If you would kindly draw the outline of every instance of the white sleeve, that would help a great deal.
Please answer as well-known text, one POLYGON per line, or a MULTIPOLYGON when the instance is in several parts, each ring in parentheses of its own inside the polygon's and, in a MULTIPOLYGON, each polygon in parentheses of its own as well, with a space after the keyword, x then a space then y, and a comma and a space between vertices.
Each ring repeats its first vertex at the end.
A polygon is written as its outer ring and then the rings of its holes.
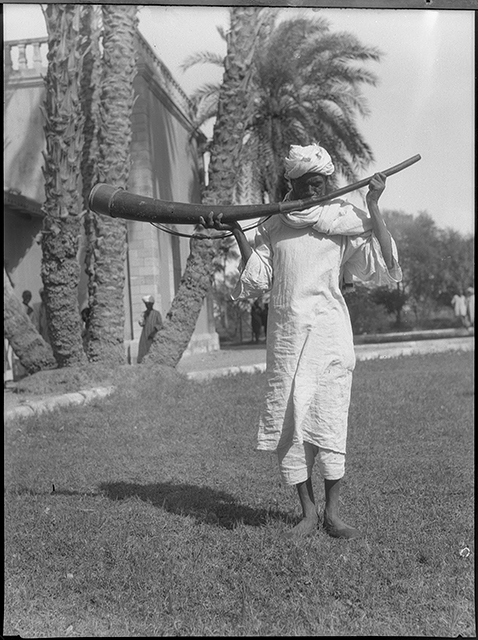
POLYGON ((272 259, 272 250, 267 233, 262 224, 258 229, 254 239, 254 247, 251 255, 245 265, 240 265, 241 271, 239 279, 231 295, 232 300, 248 298, 258 297, 271 289, 273 276, 272 259))
POLYGON ((339 198, 337 198, 329 202, 314 209, 314 217, 316 220, 313 227, 317 232, 329 235, 343 235, 350 236, 359 235, 372 230, 372 221, 369 214, 351 203, 339 198))
POLYGON ((398 252, 395 241, 391 238, 393 265, 390 269, 387 266, 381 250, 380 243, 372 231, 355 237, 346 237, 346 248, 344 254, 343 264, 344 272, 348 278, 352 276, 364 282, 371 282, 379 286, 385 285, 396 284, 402 280, 402 273, 398 258, 398 252))

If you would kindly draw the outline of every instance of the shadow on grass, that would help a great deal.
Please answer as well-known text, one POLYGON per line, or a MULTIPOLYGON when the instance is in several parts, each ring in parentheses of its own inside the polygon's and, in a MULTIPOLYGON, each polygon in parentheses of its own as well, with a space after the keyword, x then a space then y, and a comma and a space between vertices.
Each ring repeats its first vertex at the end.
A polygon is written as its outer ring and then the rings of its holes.
POLYGON ((56 488, 54 484, 51 484, 50 490, 35 490, 21 485, 10 487, 4 487, 4 496, 14 495, 19 497, 27 495, 30 496, 64 496, 71 497, 75 496, 86 497, 100 497, 104 495, 102 492, 87 491, 65 490, 66 489, 56 488))
POLYGON ((254 508, 238 503, 234 496, 222 491, 188 484, 160 483, 142 485, 122 482, 100 484, 99 488, 110 500, 123 500, 134 497, 150 503, 171 513, 195 517, 198 522, 205 523, 228 529, 233 529, 239 524, 251 526, 262 526, 272 521, 290 522, 290 515, 275 509, 254 508))

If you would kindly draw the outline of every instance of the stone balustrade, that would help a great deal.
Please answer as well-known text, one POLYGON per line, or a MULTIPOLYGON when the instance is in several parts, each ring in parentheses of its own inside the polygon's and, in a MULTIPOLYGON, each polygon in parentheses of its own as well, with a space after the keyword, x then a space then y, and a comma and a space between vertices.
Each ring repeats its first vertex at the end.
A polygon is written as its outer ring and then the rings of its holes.
POLYGON ((13 40, 4 42, 4 65, 5 75, 7 78, 13 75, 20 76, 27 76, 44 74, 47 67, 47 61, 48 41, 47 37, 40 37, 17 40, 13 40))

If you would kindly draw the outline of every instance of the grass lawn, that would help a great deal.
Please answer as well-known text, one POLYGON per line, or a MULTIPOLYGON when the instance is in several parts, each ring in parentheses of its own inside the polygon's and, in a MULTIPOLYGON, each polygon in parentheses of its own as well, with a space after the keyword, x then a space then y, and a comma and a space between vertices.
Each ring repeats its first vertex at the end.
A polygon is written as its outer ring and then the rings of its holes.
MULTIPOLYGON (((85 406, 64 408, 41 416, 8 422, 5 427, 5 559, 4 634, 41 638, 58 637, 372 635, 387 636, 476 637, 474 602, 474 486, 473 353, 446 353, 357 363, 351 404, 346 477, 342 497, 342 516, 363 531, 362 539, 349 541, 330 539, 320 528, 316 536, 297 542, 283 536, 300 515, 295 490, 280 483, 275 455, 254 451, 258 413, 264 390, 264 374, 245 374, 199 383, 137 367, 112 396, 85 406)), ((323 501, 322 481, 315 475, 316 496, 323 501)))

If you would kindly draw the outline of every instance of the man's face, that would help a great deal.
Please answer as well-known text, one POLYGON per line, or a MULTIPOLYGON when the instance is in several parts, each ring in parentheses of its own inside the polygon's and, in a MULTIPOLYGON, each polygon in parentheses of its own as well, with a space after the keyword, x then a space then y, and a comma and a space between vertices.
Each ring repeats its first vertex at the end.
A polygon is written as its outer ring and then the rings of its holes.
POLYGON ((296 199, 303 199, 325 195, 327 183, 327 177, 320 174, 312 173, 308 173, 298 178, 291 180, 294 195, 296 199))

